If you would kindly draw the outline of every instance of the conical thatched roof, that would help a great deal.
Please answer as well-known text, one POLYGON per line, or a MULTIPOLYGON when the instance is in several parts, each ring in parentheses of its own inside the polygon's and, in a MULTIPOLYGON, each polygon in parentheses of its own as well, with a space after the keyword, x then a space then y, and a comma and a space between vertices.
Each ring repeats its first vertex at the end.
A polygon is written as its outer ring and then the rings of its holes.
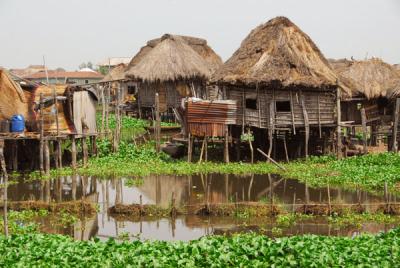
POLYGON ((362 61, 352 61, 344 59, 338 60, 330 60, 331 64, 337 73, 341 76, 352 81, 354 85, 352 88, 352 95, 363 95, 368 99, 380 97, 387 97, 391 98, 400 94, 400 75, 393 66, 388 64, 377 58, 371 58, 373 59, 362 61))
POLYGON ((111 70, 110 71, 100 82, 104 83, 106 82, 110 82, 124 80, 125 78, 125 72, 127 65, 122 63, 120 64, 119 64, 111 70))
POLYGON ((202 39, 191 37, 165 34, 162 38, 160 38, 149 41, 145 47, 142 47, 138 54, 132 60, 128 66, 125 75, 129 78, 138 79, 151 82, 160 81, 173 81, 183 79, 188 79, 197 78, 208 79, 211 75, 222 63, 221 58, 208 46, 206 41, 202 39))
POLYGON ((259 26, 252 31, 241 44, 241 46, 233 55, 214 75, 212 80, 219 83, 240 84, 256 84, 254 83, 280 85, 284 87, 293 86, 298 86, 310 88, 336 88, 338 78, 321 52, 308 35, 307 35, 288 19, 284 17, 277 17, 259 26))
POLYGON ((28 103, 24 93, 20 86, 11 79, 7 71, 3 69, 0 69, 0 120, 9 119, 14 115, 19 114, 23 115, 27 119, 29 118, 28 107, 28 103))

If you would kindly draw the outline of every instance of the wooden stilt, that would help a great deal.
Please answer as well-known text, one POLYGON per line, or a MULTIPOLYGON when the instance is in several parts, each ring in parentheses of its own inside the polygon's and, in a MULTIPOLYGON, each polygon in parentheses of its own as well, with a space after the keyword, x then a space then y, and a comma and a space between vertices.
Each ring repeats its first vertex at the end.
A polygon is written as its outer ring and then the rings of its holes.
POLYGON ((332 214, 331 213, 331 199, 330 190, 330 186, 328 182, 327 188, 328 202, 328 215, 332 214))
POLYGON ((58 149, 57 142, 55 141, 52 142, 53 148, 53 152, 54 164, 56 169, 59 169, 58 153, 58 149))
POLYGON ((188 161, 189 163, 192 162, 192 158, 193 142, 193 137, 192 139, 190 132, 188 135, 188 161))
POLYGON ((76 169, 77 165, 77 155, 76 140, 75 135, 72 135, 71 138, 71 151, 72 167, 74 169, 76 169))
POLYGON ((44 152, 45 172, 46 176, 49 176, 50 174, 50 157, 49 142, 50 141, 46 140, 44 142, 44 152))
POLYGON ((285 135, 283 137, 283 142, 285 154, 286 162, 289 162, 288 149, 287 150, 286 136, 286 132, 285 135))
POLYGON ((208 160, 208 136, 205 136, 205 148, 204 157, 204 161, 207 162, 208 160))
POLYGON ((398 133, 399 120, 400 108, 400 98, 397 98, 394 112, 394 122, 392 134, 392 150, 393 152, 397 152, 399 148, 397 139, 398 133))
POLYGON ((229 163, 229 130, 228 125, 225 125, 225 129, 224 146, 224 161, 225 163, 229 163))
POLYGON ((13 142, 12 140, 12 157, 13 155, 12 164, 12 169, 15 171, 19 170, 18 169, 18 143, 15 139, 13 142))
POLYGON ((86 167, 87 167, 88 159, 88 147, 86 139, 86 136, 84 135, 81 140, 82 144, 83 161, 83 166, 86 167))
POLYGON ((253 165, 254 161, 254 153, 251 137, 251 132, 249 127, 248 130, 248 141, 250 150, 251 158, 251 162, 253 165))
POLYGON ((320 140, 322 138, 322 134, 321 119, 320 103, 320 96, 318 93, 317 97, 318 109, 318 124, 319 132, 319 136, 320 140))
POLYGON ((157 153, 159 153, 161 149, 161 127, 160 112, 159 95, 157 92, 155 95, 155 116, 156 120, 154 128, 155 126, 156 149, 157 153))
POLYGON ((363 138, 363 151, 365 154, 368 153, 367 140, 367 132, 366 113, 364 108, 361 108, 361 118, 362 122, 363 138))
POLYGON ((40 101, 39 105, 40 111, 40 133, 39 152, 39 161, 40 171, 41 175, 44 175, 44 124, 43 111, 44 107, 43 100, 43 93, 40 93, 40 101))
POLYGON ((62 168, 63 167, 62 158, 63 153, 62 149, 62 145, 61 142, 62 142, 59 138, 57 141, 57 154, 58 154, 57 156, 58 160, 59 168, 62 168))
POLYGON ((337 158, 340 159, 342 158, 342 149, 341 130, 341 101, 340 103, 341 97, 340 88, 337 88, 337 98, 336 96, 337 105, 336 110, 337 108, 337 158))
POLYGON ((4 155, 4 140, 0 140, 0 162, 4 186, 3 191, 3 204, 4 202, 3 209, 3 221, 4 233, 5 237, 8 237, 8 213, 7 209, 8 195, 8 176, 4 155))
POLYGON ((96 156, 97 154, 97 141, 96 143, 97 137, 95 136, 90 136, 91 148, 91 154, 92 156, 96 156))
POLYGON ((204 135, 201 149, 200 156, 198 162, 199 163, 201 163, 203 159, 204 150, 205 146, 206 137, 204 135))

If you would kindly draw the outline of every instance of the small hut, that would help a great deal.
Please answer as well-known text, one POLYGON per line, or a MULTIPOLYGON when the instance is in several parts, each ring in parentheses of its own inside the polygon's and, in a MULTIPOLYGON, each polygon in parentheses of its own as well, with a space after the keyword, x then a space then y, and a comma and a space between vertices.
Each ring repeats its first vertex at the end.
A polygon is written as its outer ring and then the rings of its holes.
POLYGON ((355 127, 365 125, 371 127, 372 140, 375 145, 376 137, 381 130, 391 125, 393 121, 393 108, 394 110, 393 100, 400 94, 400 75, 394 67, 377 58, 372 59, 361 61, 356 61, 343 59, 339 60, 330 60, 330 62, 336 72, 344 79, 350 80, 351 84, 351 96, 343 96, 341 105, 342 111, 342 121, 346 121, 351 128, 354 135, 355 127))
MULTIPOLYGON (((234 55, 213 75, 212 82, 216 84, 225 99, 235 100, 238 102, 237 127, 232 128, 232 134, 237 140, 244 133, 246 128, 251 127, 255 137, 257 146, 262 147, 268 145, 268 153, 270 155, 278 137, 282 138, 282 152, 290 148, 298 148, 292 153, 293 157, 300 156, 302 150, 307 157, 310 138, 312 136, 312 153, 322 153, 327 149, 327 141, 333 142, 332 134, 338 124, 336 111, 337 103, 337 98, 340 92, 339 88, 346 89, 340 82, 337 75, 331 68, 329 63, 308 35, 307 35, 288 19, 284 17, 277 17, 257 27, 248 35, 234 55), (288 138, 293 144, 286 145, 288 138)), ((287 153, 285 158, 289 158, 287 153)))
POLYGON ((132 60, 127 68, 126 77, 131 80, 138 82, 137 86, 137 102, 139 107, 139 111, 144 111, 143 117, 152 117, 155 103, 155 93, 159 93, 160 111, 168 117, 175 117, 176 110, 181 104, 182 97, 193 97, 206 98, 209 93, 206 89, 206 84, 211 75, 222 63, 220 57, 208 46, 206 41, 202 39, 191 37, 166 34, 160 38, 149 41, 132 60))

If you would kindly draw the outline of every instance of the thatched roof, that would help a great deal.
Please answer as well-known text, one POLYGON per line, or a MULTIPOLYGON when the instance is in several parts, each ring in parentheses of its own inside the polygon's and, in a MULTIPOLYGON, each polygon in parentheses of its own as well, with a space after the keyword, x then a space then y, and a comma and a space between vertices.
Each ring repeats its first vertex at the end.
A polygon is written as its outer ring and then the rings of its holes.
POLYGON ((109 82, 124 80, 125 78, 125 72, 127 65, 122 63, 113 68, 100 82, 102 83, 109 82))
POLYGON ((191 79, 195 78, 208 79, 211 75, 222 63, 221 59, 207 44, 206 40, 192 37, 165 34, 163 37, 149 41, 146 46, 142 47, 138 54, 135 56, 127 67, 126 76, 130 78, 151 82, 160 81, 170 81, 191 79))
POLYGON ((10 76, 6 70, 0 68, 0 120, 9 119, 14 115, 19 114, 23 115, 27 121, 30 117, 28 103, 28 102, 24 93, 20 86, 12 80, 10 76))
POLYGON ((330 66, 328 62, 321 52, 308 35, 303 32, 293 23, 288 19, 284 17, 277 17, 259 26, 253 30, 251 32, 242 43, 241 46, 233 55, 214 75, 212 80, 219 83, 240 84, 273 84, 285 87, 296 86, 318 89, 335 88, 337 85, 337 76, 330 66))
POLYGON ((400 75, 393 66, 388 64, 377 58, 373 58, 365 61, 354 61, 345 59, 337 60, 330 60, 331 65, 340 76, 351 80, 354 86, 351 88, 353 96, 364 96, 368 99, 383 97, 387 97, 391 98, 400 94, 400 75))

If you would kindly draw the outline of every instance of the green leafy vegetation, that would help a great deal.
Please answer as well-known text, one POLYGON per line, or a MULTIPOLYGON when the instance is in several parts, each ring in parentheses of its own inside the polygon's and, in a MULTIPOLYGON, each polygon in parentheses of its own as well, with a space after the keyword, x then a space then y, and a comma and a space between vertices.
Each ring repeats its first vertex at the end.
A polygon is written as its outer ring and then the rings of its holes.
POLYGON ((306 161, 298 161, 290 163, 286 165, 287 171, 282 173, 285 177, 297 179, 301 181, 306 182, 311 186, 315 186, 338 185, 353 189, 360 188, 372 192, 378 192, 382 191, 386 181, 391 190, 398 190, 400 181, 400 155, 393 153, 384 153, 380 154, 372 154, 338 160, 332 157, 327 156, 321 157, 313 157, 306 161))
POLYGON ((328 217, 328 222, 334 226, 339 228, 344 227, 354 227, 361 228, 364 223, 372 222, 377 223, 388 224, 392 224, 398 222, 398 217, 395 217, 381 213, 371 214, 367 213, 361 214, 356 214, 350 213, 343 215, 339 216, 335 215, 328 217))
POLYGON ((311 235, 287 237, 272 239, 265 236, 253 234, 227 236, 211 236, 188 242, 143 241, 119 242, 113 239, 103 242, 97 240, 87 241, 75 241, 71 238, 60 235, 31 234, 15 235, 8 238, 0 236, 0 267, 183 267, 273 267, 397 267, 400 262, 400 228, 376 235, 363 235, 352 238, 348 237, 331 237, 311 235))

